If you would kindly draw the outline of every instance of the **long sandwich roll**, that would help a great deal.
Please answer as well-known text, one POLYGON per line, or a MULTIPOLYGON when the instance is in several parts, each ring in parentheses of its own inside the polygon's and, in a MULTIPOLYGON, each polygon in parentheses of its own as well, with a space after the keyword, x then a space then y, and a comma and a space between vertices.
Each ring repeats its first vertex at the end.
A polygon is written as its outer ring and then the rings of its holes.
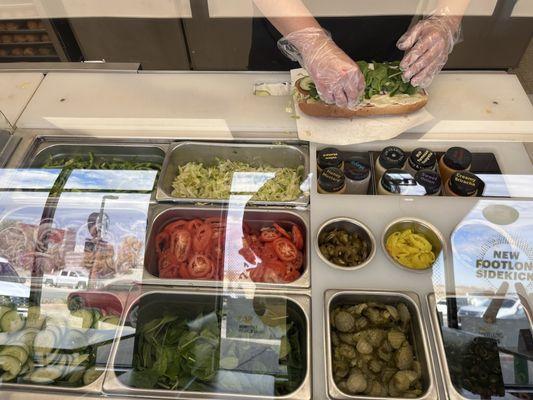
POLYGON ((422 89, 416 88, 408 82, 403 82, 399 62, 385 63, 369 63, 359 60, 358 65, 364 75, 366 85, 364 97, 357 107, 352 109, 339 107, 322 101, 311 78, 307 75, 295 81, 296 93, 296 101, 302 112, 308 115, 316 117, 343 118, 352 118, 358 116, 387 115, 398 115, 411 113, 424 107, 428 99, 427 93, 422 89))

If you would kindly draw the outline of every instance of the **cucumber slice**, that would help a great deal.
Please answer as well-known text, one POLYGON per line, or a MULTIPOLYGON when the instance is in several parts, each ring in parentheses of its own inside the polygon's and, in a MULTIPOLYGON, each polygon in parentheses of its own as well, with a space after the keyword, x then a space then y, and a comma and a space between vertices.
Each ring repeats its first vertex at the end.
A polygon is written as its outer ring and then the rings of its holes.
POLYGON ((60 378, 62 374, 62 368, 54 366, 46 366, 48 367, 38 368, 29 374, 27 378, 30 382, 38 384, 49 384, 60 378))
POLYGON ((86 368, 82 366, 77 366, 79 367, 74 368, 74 370, 70 371, 70 375, 68 378, 68 382, 72 384, 76 383, 83 379, 84 374, 86 370, 86 368))
POLYGON ((25 321, 21 317, 16 310, 10 310, 4 314, 0 320, 0 327, 2 331, 11 333, 16 332, 24 328, 25 321))
POLYGON ((93 323, 93 313, 89 310, 85 309, 81 309, 75 311, 71 313, 71 317, 70 317, 68 326, 86 331, 92 327, 93 323))
POLYGON ((17 359, 18 359, 21 364, 21 365, 25 364, 28 358, 28 352, 25 348, 21 346, 14 345, 12 346, 8 346, 3 348, 0 352, 0 356, 11 356, 17 359))
POLYGON ((82 372, 80 376, 79 376, 77 380, 81 379, 86 369, 86 367, 82 365, 80 365, 89 360, 89 356, 88 354, 84 354, 74 353, 76 354, 72 354, 69 363, 67 370, 65 372, 64 376, 76 374, 75 373, 80 373, 80 369, 82 372))
POLYGON ((299 84, 300 88, 304 90, 305 91, 310 91, 315 85, 311 77, 307 76, 301 79, 299 84))
POLYGON ((22 365, 18 359, 14 357, 7 355, 2 355, 4 356, 0 356, 0 370, 3 370, 4 372, 9 374, 13 376, 17 376, 22 368, 22 365))
POLYGON ((98 379, 103 372, 103 370, 98 370, 93 366, 86 370, 83 376, 83 382, 85 386, 86 386, 92 383, 98 379))
POLYGON ((79 330, 73 329, 69 329, 62 338, 61 348, 65 350, 70 351, 87 348, 88 342, 85 333, 79 330))
POLYGON ((0 319, 2 319, 3 315, 9 311, 13 310, 12 309, 12 307, 4 305, 0 305, 0 319))
POLYGON ((120 322, 120 318, 118 316, 114 315, 106 315, 101 321, 101 322, 105 322, 107 324, 116 325, 118 326, 120 322))
POLYGON ((30 360, 28 360, 22 367, 20 373, 19 371, 19 375, 24 375, 28 373, 32 368, 33 370, 33 362, 30 360))
POLYGON ((93 314, 93 323, 92 325, 93 329, 97 325, 99 321, 103 319, 103 315, 102 314, 98 309, 94 309, 92 310, 93 314))
POLYGON ((39 354, 35 353, 36 359, 43 366, 51 365, 55 365, 57 363, 61 356, 58 350, 54 348, 54 351, 50 353, 43 355, 37 355, 39 354))
POLYGON ((34 351, 36 355, 41 355, 43 356, 52 352, 57 345, 58 339, 56 335, 52 330, 48 328, 38 333, 35 338, 33 346, 34 346, 34 351))
POLYGON ((61 368, 62 372, 61 378, 65 377, 68 373, 69 369, 69 365, 70 365, 74 357, 73 355, 69 354, 62 354, 57 357, 57 358, 53 363, 54 366, 59 367, 61 368))
POLYGON ((16 341, 19 342, 23 343, 28 346, 32 346, 34 342, 36 336, 39 332, 39 329, 33 328, 25 328, 24 330, 20 331, 18 337, 17 335, 16 341))
POLYGON ((18 376, 16 375, 12 375, 12 374, 8 372, 4 372, 4 373, 0 375, 0 383, 5 382, 9 382, 13 380, 18 376))
POLYGON ((42 328, 45 322, 46 318, 42 313, 41 315, 41 308, 37 306, 33 306, 28 308, 26 323, 26 327, 31 328, 43 329, 42 328))

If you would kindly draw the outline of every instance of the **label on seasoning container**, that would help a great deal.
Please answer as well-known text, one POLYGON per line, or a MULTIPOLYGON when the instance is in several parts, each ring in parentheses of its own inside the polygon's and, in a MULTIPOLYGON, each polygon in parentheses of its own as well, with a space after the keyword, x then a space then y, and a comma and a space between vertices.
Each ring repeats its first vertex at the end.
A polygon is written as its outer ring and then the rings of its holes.
POLYGON ((406 155, 404 151, 398 147, 394 146, 391 146, 384 148, 379 157, 379 162, 381 166, 385 169, 397 168, 401 168, 404 166, 406 159, 406 155))
POLYGON ((424 148, 416 148, 411 154, 408 161, 411 168, 417 171, 424 169, 434 169, 436 162, 436 154, 432 151, 428 149, 424 148))
POLYGON ((326 148, 317 152, 317 163, 320 168, 323 169, 331 167, 339 167, 342 162, 342 158, 338 150, 330 147, 331 148, 326 148))
POLYGON ((318 178, 318 184, 320 189, 327 193, 335 193, 341 191, 345 186, 345 177, 343 171, 338 168, 326 168, 318 178))
POLYGON ((448 183, 448 189, 454 194, 458 196, 463 196, 467 197, 480 196, 482 195, 484 187, 484 183, 480 178, 473 174, 469 172, 455 172, 451 177, 448 183))

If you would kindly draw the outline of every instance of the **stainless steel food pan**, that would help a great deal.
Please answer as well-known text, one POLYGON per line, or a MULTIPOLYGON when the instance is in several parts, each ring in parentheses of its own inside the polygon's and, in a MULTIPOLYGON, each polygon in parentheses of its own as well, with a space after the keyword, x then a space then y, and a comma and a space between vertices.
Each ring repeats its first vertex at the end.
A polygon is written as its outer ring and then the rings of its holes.
MULTIPOLYGON (((304 211, 271 208, 235 210, 217 207, 182 207, 170 205, 159 205, 153 207, 149 219, 149 225, 145 255, 145 271, 143 275, 143 284, 149 284, 187 286, 205 286, 214 287, 218 286, 231 287, 240 287, 238 286, 265 288, 272 287, 285 288, 310 288, 310 254, 309 225, 308 214, 304 211), (303 253, 304 257, 303 272, 300 278, 290 283, 282 284, 258 283, 252 282, 248 279, 239 280, 212 281, 173 279, 162 279, 158 277, 158 271, 155 238, 165 225, 175 220, 182 219, 208 218, 217 217, 228 218, 236 224, 242 223, 243 218, 252 228, 259 228, 270 222, 285 222, 297 225, 303 234, 305 245, 303 253)), ((227 270, 224 276, 232 277, 227 270)))
MULTIPOLYGON (((324 321, 326 339, 325 343, 326 359, 326 383, 329 396, 333 399, 382 399, 382 397, 372 397, 361 395, 350 395, 345 393, 339 389, 333 379, 332 366, 330 319, 330 313, 333 308, 339 305, 345 305, 356 304, 364 302, 379 302, 387 304, 391 304, 404 303, 409 309, 411 316, 411 335, 410 340, 417 360, 421 363, 422 373, 423 394, 418 398, 422 400, 432 400, 438 397, 436 386, 434 378, 433 364, 427 340, 427 336, 421 315, 418 296, 414 293, 408 292, 368 291, 349 290, 329 290, 325 292, 325 323, 324 321)), ((383 399, 396 399, 391 397, 383 397, 383 399)))
MULTIPOLYGON (((242 291, 233 291, 229 295, 220 290, 206 289, 164 289, 158 288, 152 291, 148 288, 127 310, 125 320, 146 322, 150 317, 174 310, 180 307, 187 311, 193 305, 205 305, 206 310, 222 310, 227 299, 246 299, 243 301, 253 301, 264 298, 281 299, 286 302, 289 317, 303 329, 305 329, 305 334, 301 342, 302 346, 305 350, 305 359, 306 373, 299 387, 291 393, 283 396, 273 397, 279 399, 297 399, 306 400, 311 398, 311 352, 310 343, 311 339, 310 302, 310 297, 300 294, 291 293, 277 294, 273 291, 256 291, 251 297, 249 293, 242 291)), ((273 398, 270 396, 235 393, 199 392, 158 389, 145 389, 132 387, 128 385, 123 374, 131 370, 132 355, 136 345, 136 339, 131 337, 123 340, 117 340, 114 345, 110 366, 106 374, 104 385, 104 392, 110 394, 134 396, 148 398, 212 399, 228 399, 255 400, 273 398)), ((120 329, 133 329, 122 325, 120 329)))
MULTIPOLYGON (((437 300, 435 294, 432 293, 427 296, 430 319, 435 339, 440 368, 440 373, 443 380, 447 398, 451 400, 468 400, 472 398, 464 395, 459 392, 453 383, 451 376, 444 346, 443 335, 437 309, 437 300)), ((533 327, 533 321, 529 311, 529 306, 526 299, 519 295, 517 296, 524 305, 525 317, 529 322, 529 326, 533 327)), ((531 386, 511 390, 516 393, 523 393, 526 397, 531 394, 531 386)), ((449 329, 449 334, 455 334, 474 337, 473 333, 470 333, 454 329, 449 329)), ((485 297, 488 299, 504 299, 506 296, 481 294, 474 297, 485 297)), ((446 299, 455 297, 460 298, 467 296, 459 296, 447 295, 446 299)), ((512 319, 508 319, 507 322, 512 322, 512 319)), ((491 333, 487 332, 488 336, 491 333)), ((499 397, 494 395, 494 398, 499 397)))
POLYGON ((237 161, 248 163, 252 165, 265 164, 280 168, 285 167, 293 168, 304 167, 304 175, 302 185, 302 194, 295 200, 279 202, 273 201, 249 201, 247 205, 258 206, 295 206, 304 207, 308 205, 309 201, 308 177, 309 173, 309 156, 308 147, 284 144, 222 143, 204 142, 181 142, 173 146, 166 156, 158 186, 156 197, 158 201, 192 203, 227 204, 227 199, 222 200, 201 198, 177 198, 172 195, 172 184, 178 172, 178 167, 191 162, 200 162, 207 166, 213 165, 217 159, 237 161))
POLYGON ((151 162, 162 166, 168 144, 146 144, 146 143, 127 140, 101 140, 86 138, 67 139, 67 138, 49 138, 44 137, 35 139, 24 157, 20 167, 25 168, 38 168, 43 166, 50 158, 54 159, 75 156, 86 156, 90 151, 96 156, 105 157, 114 157, 126 161, 151 162))

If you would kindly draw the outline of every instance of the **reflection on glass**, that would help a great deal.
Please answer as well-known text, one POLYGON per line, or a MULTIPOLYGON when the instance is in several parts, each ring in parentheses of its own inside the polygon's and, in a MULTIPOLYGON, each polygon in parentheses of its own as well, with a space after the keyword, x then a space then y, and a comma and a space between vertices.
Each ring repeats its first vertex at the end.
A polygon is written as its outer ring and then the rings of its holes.
POLYGON ((300 386, 307 372, 306 332, 305 317, 301 308, 293 301, 278 297, 257 297, 253 299, 223 297, 186 293, 180 294, 166 292, 144 295, 127 317, 128 325, 136 329, 135 338, 119 341, 113 364, 114 371, 122 385, 140 389, 167 391, 213 393, 220 392, 241 395, 279 396, 291 394, 300 386))
POLYGON ((488 290, 493 291, 500 286, 503 282, 523 284, 530 293, 533 289, 533 255, 531 251, 533 244, 531 234, 533 230, 533 209, 529 202, 513 201, 494 201, 487 200, 479 202, 461 222, 453 232, 451 238, 453 261, 453 275, 455 290, 462 290, 473 289, 479 292, 488 290), (493 214, 501 211, 503 217, 507 216, 507 208, 514 210, 518 217, 508 221, 493 214), (490 213, 483 212, 487 209, 494 210, 490 213), (504 206, 496 209, 495 205, 504 206), (488 220, 488 216, 496 222, 488 220))
POLYGON ((39 169, 0 169, 0 190, 13 190, 17 189, 22 190, 50 190, 53 186, 62 170, 54 169, 41 170, 39 169))
POLYGON ((533 175, 515 175, 481 174, 477 175, 484 181, 485 185, 483 196, 488 197, 496 197, 533 198, 533 175))
POLYGON ((467 296, 442 298, 437 304, 437 310, 443 315, 440 321, 449 374, 455 389, 465 397, 473 399, 498 398, 519 398, 520 394, 530 393, 533 386, 533 350, 530 346, 532 331, 532 323, 523 306, 522 299, 513 296, 505 298, 471 295, 467 296), (457 310, 456 318, 452 318, 453 324, 448 323, 445 313, 450 310, 453 302, 457 310))
POLYGON ((278 211, 266 213, 255 210, 246 210, 242 207, 235 207, 232 202, 232 206, 228 211, 211 209, 195 211, 172 209, 164 211, 156 217, 147 249, 147 269, 154 276, 165 279, 177 279, 232 282, 239 283, 263 282, 272 283, 290 283, 299 279, 305 272, 305 259, 306 227, 302 219, 296 214, 282 211, 278 211))
POLYGON ((98 190, 103 191, 107 190, 112 191, 152 191, 158 171, 153 170, 141 171, 115 170, 73 170, 70 174, 67 181, 64 186, 64 190, 98 190))

